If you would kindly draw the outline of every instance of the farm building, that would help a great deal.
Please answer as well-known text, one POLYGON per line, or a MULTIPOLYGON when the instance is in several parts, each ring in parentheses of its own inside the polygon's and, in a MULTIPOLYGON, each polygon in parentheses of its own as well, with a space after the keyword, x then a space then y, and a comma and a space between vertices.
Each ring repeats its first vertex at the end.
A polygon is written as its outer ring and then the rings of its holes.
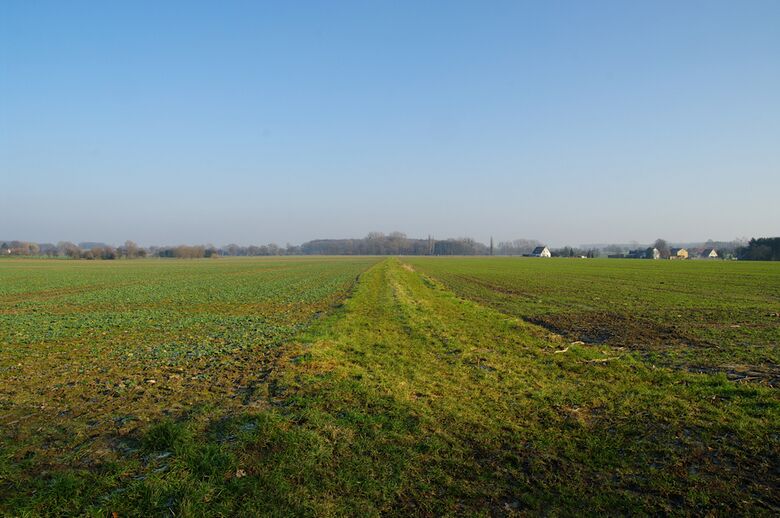
POLYGON ((713 248, 707 248, 703 250, 698 254, 698 258, 703 259, 715 259, 719 257, 717 251, 713 248))
POLYGON ((547 257, 547 258, 551 257, 551 253, 547 246, 539 246, 534 249, 530 255, 532 257, 547 257))
POLYGON ((689 255, 687 249, 683 248, 672 248, 671 250, 670 259, 688 259, 689 255))

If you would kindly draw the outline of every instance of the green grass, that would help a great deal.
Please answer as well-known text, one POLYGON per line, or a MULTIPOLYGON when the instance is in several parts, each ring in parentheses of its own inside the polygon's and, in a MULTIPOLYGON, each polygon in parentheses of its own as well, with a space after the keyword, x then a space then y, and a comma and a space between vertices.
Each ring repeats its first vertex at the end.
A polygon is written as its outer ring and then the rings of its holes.
MULTIPOLYGON (((267 301, 308 297, 294 286, 334 286, 289 315, 292 330, 275 341, 216 348, 207 357, 176 355, 176 366, 191 375, 205 369, 211 376, 188 384, 185 397, 165 390, 153 398, 129 398, 112 408, 99 385, 73 391, 96 399, 87 408, 150 416, 147 421, 119 421, 113 430, 97 427, 92 442, 36 437, 34 427, 53 417, 45 408, 11 426, 1 414, 3 456, 0 465, 0 511, 13 515, 111 514, 148 516, 337 515, 676 514, 777 514, 780 406, 777 390, 764 385, 729 381, 725 374, 700 374, 655 365, 638 349, 575 343, 484 295, 482 300, 451 287, 446 273, 468 271, 477 282, 487 275, 481 269, 517 272, 523 269, 499 260, 368 260, 139 262, 98 271, 88 268, 76 274, 69 265, 52 267, 65 279, 51 287, 39 279, 44 262, 3 266, 2 279, 16 277, 0 300, 3 311, 15 303, 13 286, 38 285, 42 321, 55 320, 60 303, 42 294, 71 287, 84 275, 110 290, 153 271, 171 300, 181 300, 180 290, 204 297, 195 285, 234 286, 238 294, 213 315, 217 326, 232 327, 221 320, 231 307, 246 308, 248 319, 264 304, 255 301, 278 279, 280 288, 267 301), (233 376, 258 370, 264 374, 252 376, 252 391, 237 391, 233 376)), ((92 356, 74 356, 79 348, 42 347, 36 359, 75 363, 69 374, 77 382, 92 378, 111 346, 126 351, 114 359, 124 372, 138 367, 125 354, 168 336, 165 329, 145 328, 134 340, 119 332, 92 356)), ((7 357, 26 358, 38 344, 21 337, 10 343, 17 326, 10 322, 3 336, 1 387, 15 372, 7 357)), ((27 399, 58 391, 43 383, 18 389, 3 413, 13 412, 27 399)), ((558 273, 569 265, 525 262, 555 290, 563 290, 558 273)), ((86 417, 66 414, 51 423, 67 429, 86 417)), ((767 290, 755 285, 733 296, 760 299, 767 290)), ((118 307, 146 306, 155 290, 118 307)), ((151 368, 171 360, 169 355, 145 357, 151 368)), ((76 342, 93 339, 85 323, 76 342)), ((180 304, 181 318, 188 318, 191 305, 180 304)), ((90 307, 80 293, 70 303, 90 307)), ((775 282, 772 269, 756 272, 775 282)), ((592 296, 612 296, 592 288, 592 296)), ((620 274, 604 269, 607 279, 620 274)))

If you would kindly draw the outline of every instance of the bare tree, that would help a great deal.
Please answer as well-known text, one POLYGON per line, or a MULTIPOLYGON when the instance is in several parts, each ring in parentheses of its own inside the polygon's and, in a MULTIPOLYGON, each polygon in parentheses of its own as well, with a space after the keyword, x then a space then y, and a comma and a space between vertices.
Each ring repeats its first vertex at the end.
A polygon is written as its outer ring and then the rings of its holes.
POLYGON ((63 243, 62 241, 57 244, 58 255, 65 256, 71 258, 79 258, 81 254, 81 250, 78 246, 71 242, 64 241, 63 243))
POLYGON ((660 253, 661 258, 666 259, 670 257, 671 253, 670 248, 666 240, 660 238, 655 241, 654 246, 660 253))
POLYGON ((137 244, 131 240, 127 240, 124 244, 124 255, 129 259, 138 257, 139 253, 139 248, 137 244))

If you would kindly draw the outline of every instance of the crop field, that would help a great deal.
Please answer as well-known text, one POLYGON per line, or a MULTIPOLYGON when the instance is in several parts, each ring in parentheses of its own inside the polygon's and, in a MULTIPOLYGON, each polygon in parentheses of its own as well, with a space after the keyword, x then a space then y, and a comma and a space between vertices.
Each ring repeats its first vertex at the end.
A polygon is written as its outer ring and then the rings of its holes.
POLYGON ((780 268, 771 263, 709 261, 571 260, 542 261, 495 258, 488 260, 456 259, 438 260, 415 259, 410 261, 423 271, 438 278, 458 295, 537 324, 576 341, 626 348, 659 365, 687 368, 694 371, 725 372, 728 378, 780 385, 780 268))
POLYGON ((577 514, 776 515, 780 512, 780 352, 780 269, 777 264, 755 263, 489 258, 313 258, 102 261, 0 260, 0 514, 15 516, 68 515, 119 516, 568 515, 577 514))

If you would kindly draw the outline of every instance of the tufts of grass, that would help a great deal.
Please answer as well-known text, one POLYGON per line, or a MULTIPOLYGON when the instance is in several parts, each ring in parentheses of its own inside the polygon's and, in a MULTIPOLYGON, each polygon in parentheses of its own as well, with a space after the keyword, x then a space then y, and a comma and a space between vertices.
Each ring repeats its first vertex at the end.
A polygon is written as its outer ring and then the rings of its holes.
POLYGON ((151 451, 180 451, 187 448, 192 442, 192 437, 184 423, 178 423, 170 419, 166 419, 153 425, 144 434, 142 443, 146 450, 151 451))

